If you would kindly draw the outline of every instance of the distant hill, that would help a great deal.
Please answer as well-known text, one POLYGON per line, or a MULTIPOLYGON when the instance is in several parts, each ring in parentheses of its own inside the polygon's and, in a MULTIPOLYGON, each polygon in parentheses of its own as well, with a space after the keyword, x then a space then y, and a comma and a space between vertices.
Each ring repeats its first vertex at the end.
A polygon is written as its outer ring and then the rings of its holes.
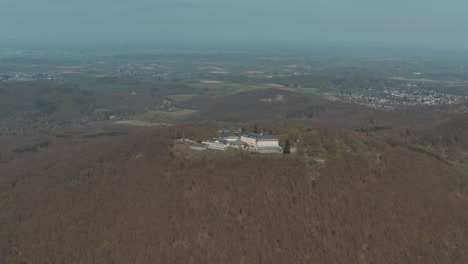
POLYGON ((46 124, 50 126, 64 125, 72 123, 84 123, 92 121, 106 121, 112 116, 118 119, 125 119, 157 109, 161 106, 164 99, 169 95, 195 92, 195 88, 184 85, 138 85, 134 79, 101 78, 92 85, 93 89, 84 89, 72 84, 61 84, 42 81, 20 82, 8 82, 0 83, 0 120, 0 130, 20 130, 46 124))
POLYGON ((212 98, 208 97, 195 97, 189 100, 179 103, 182 107, 199 109, 202 117, 220 121, 243 122, 262 119, 307 119, 319 117, 323 112, 327 112, 331 109, 339 109, 343 108, 352 109, 360 109, 362 107, 341 102, 327 100, 321 97, 301 94, 288 90, 283 89, 269 88, 237 93, 237 94, 221 97, 212 98))

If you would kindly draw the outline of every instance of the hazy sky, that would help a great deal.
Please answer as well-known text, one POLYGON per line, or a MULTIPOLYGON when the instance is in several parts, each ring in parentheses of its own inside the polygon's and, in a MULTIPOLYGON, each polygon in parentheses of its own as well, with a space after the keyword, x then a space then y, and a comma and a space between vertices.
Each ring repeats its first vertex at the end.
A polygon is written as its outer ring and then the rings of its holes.
POLYGON ((286 45, 330 44, 349 45, 387 45, 436 47, 468 49, 468 1, 464 0, 283 0, 34 0, 0 0, 0 41, 18 42, 93 43, 169 43, 173 42, 188 43, 252 43, 286 45))

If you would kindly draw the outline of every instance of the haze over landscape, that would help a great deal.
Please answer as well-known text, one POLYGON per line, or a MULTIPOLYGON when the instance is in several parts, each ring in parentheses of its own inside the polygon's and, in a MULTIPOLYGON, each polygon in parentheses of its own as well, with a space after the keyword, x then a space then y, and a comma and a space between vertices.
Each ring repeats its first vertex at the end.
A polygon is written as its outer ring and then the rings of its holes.
POLYGON ((283 0, 230 1, 208 0, 103 0, 64 1, 54 0, 35 1, 27 0, 2 0, 0 4, 0 40, 12 43, 71 44, 176 44, 181 42, 186 45, 191 42, 201 45, 261 45, 269 47, 306 47, 311 45, 370 46, 387 46, 467 49, 468 37, 466 26, 468 22, 465 12, 468 8, 466 1, 456 0, 442 1, 430 0, 402 1, 383 1, 361 0, 354 1, 334 0, 329 1, 283 0))
POLYGON ((468 263, 468 31, 468 3, 454 0, 377 1, 363 0, 350 1, 260 0, 253 1, 177 0, 81 0, 0 0, 0 263, 418 263, 425 264, 468 263))

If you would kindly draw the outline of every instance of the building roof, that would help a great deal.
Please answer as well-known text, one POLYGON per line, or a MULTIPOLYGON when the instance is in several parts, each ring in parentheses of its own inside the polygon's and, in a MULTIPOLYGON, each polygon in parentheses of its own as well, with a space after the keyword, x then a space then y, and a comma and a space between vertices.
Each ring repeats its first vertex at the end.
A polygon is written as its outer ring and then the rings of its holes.
POLYGON ((228 145, 226 144, 230 143, 226 140, 219 138, 206 138, 208 139, 204 139, 204 142, 216 143, 218 142, 224 144, 228 145))
POLYGON ((242 145, 245 143, 240 140, 237 140, 235 141, 230 142, 231 145, 242 145))
POLYGON ((242 133, 242 137, 243 136, 256 139, 259 140, 277 140, 277 137, 266 134, 259 134, 248 132, 244 132, 246 133, 242 133))

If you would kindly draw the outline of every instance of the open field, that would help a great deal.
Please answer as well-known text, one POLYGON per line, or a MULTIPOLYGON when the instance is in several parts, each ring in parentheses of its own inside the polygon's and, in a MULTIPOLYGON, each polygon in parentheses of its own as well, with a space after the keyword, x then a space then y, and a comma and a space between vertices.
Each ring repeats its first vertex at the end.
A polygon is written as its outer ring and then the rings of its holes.
POLYGON ((203 70, 218 71, 226 71, 222 68, 218 67, 198 67, 198 69, 203 70))
POLYGON ((264 83, 266 84, 261 84, 253 86, 255 88, 285 88, 285 86, 281 84, 273 83, 264 83))
POLYGON ((171 95, 170 98, 171 98, 177 102, 178 102, 190 99, 195 95, 193 94, 179 94, 177 95, 171 95))
POLYGON ((243 74, 247 74, 251 75, 260 74, 264 74, 264 72, 260 71, 250 70, 252 71, 246 71, 241 73, 243 74))
POLYGON ((134 89, 132 86, 120 84, 91 84, 86 86, 85 86, 81 89, 88 91, 103 91, 121 93, 130 95, 130 94, 134 89))
POLYGON ((144 67, 140 67, 140 69, 145 70, 151 70, 155 69, 155 66, 142 66, 144 67))
POLYGON ((302 88, 293 88, 292 90, 299 93, 307 94, 318 95, 322 95, 319 93, 319 89, 315 88, 304 88, 300 87, 302 88))
POLYGON ((66 70, 61 70, 63 71, 59 71, 63 74, 78 74, 82 73, 80 71, 66 70))
POLYGON ((416 82, 420 82, 437 83, 443 83, 454 84, 458 84, 461 82, 449 81, 443 81, 430 79, 422 78, 418 79, 412 78, 399 77, 395 76, 396 77, 391 77, 391 79, 401 81, 416 82))
POLYGON ((77 70, 79 69, 83 69, 86 67, 82 66, 76 66, 70 65, 72 66, 57 66, 56 68, 61 70, 66 69, 73 69, 77 70))
POLYGON ((137 118, 145 121, 152 122, 163 122, 167 123, 174 122, 178 122, 185 121, 185 119, 190 117, 190 116, 199 112, 198 110, 186 109, 183 109, 171 112, 170 112, 154 110, 156 111, 149 111, 143 114, 137 116, 137 118))
POLYGON ((204 81, 200 81, 201 83, 206 84, 215 84, 224 83, 221 81, 210 80, 206 80, 204 81))
POLYGON ((115 121, 111 122, 112 124, 119 125, 127 125, 139 127, 151 127, 163 125, 165 124, 158 123, 154 123, 145 121, 137 120, 118 120, 120 121, 115 121))

